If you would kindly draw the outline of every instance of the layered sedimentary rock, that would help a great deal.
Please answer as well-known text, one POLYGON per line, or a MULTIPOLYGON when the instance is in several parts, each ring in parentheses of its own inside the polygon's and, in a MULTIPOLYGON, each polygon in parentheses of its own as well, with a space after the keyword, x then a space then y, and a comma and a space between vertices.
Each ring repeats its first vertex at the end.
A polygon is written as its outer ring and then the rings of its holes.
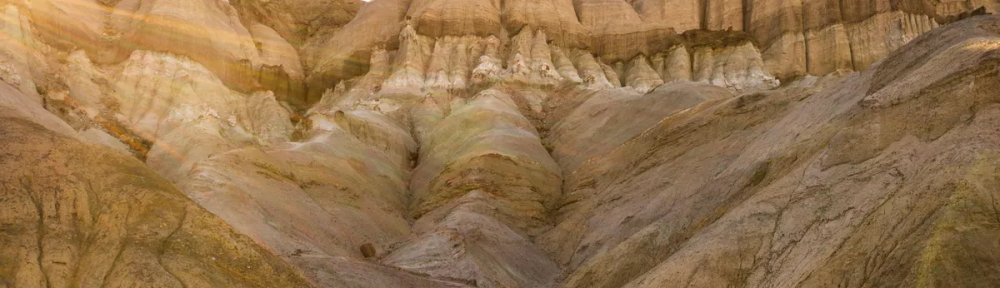
POLYGON ((677 1, 565 0, 528 3, 532 1, 486 1, 478 2, 416 1, 392 0, 368 5, 359 14, 355 27, 337 34, 323 46, 326 51, 318 64, 310 67, 313 79, 309 93, 315 100, 328 88, 336 82, 363 74, 365 55, 378 45, 394 46, 398 43, 387 29, 401 30, 399 23, 408 23, 419 34, 434 38, 445 36, 494 36, 514 44, 525 28, 545 31, 549 42, 565 49, 583 48, 606 62, 630 61, 640 54, 650 57, 679 44, 698 47, 703 41, 685 36, 687 31, 731 31, 752 40, 761 52, 764 71, 781 79, 789 79, 807 74, 822 75, 842 69, 862 70, 916 36, 938 26, 938 18, 965 15, 982 6, 985 12, 993 12, 996 6, 988 3, 940 3, 914 0, 891 4, 887 1, 864 3, 828 1, 793 1, 773 0, 746 2, 725 0, 701 1, 677 1), (357 35, 358 31, 382 31, 357 35), (348 43, 347 38, 365 44, 348 43))
POLYGON ((664 82, 660 74, 650 66, 650 64, 644 56, 638 56, 629 63, 627 74, 626 85, 635 89, 641 93, 647 92, 658 86, 662 85, 664 82))
POLYGON ((546 211, 553 208, 559 197, 560 170, 543 147, 533 125, 518 109, 530 109, 531 102, 539 103, 542 99, 531 99, 532 94, 511 95, 491 88, 476 95, 460 108, 454 107, 429 128, 419 155, 420 163, 414 170, 410 184, 413 197, 410 211, 417 220, 413 227, 419 238, 410 241, 388 255, 382 262, 400 268, 432 276, 463 280, 481 287, 552 287, 562 271, 540 247, 531 242, 531 237, 538 235, 552 225, 546 211))
POLYGON ((744 1, 614 0, 492 1, 403 0, 345 1, 247 0, 119 1, 13 0, 0 11, 0 151, 0 238, 0 287, 82 286, 261 287, 641 287, 990 286, 1000 276, 994 197, 996 152, 998 17, 971 17, 997 8, 984 1, 744 1))
POLYGON ((279 99, 285 99, 295 102, 305 94, 305 75, 299 55, 296 49, 272 29, 262 24, 254 24, 248 28, 260 52, 261 64, 257 70, 258 82, 261 88, 276 93, 279 99))
POLYGON ((304 49, 306 68, 308 72, 307 84, 309 88, 308 94, 305 98, 306 102, 313 103, 322 99, 323 93, 328 89, 333 88, 338 81, 365 73, 367 69, 367 62, 374 47, 386 46, 403 48, 400 36, 403 32, 404 21, 411 0, 386 0, 371 2, 363 6, 354 18, 336 33, 327 38, 319 38, 312 41, 304 49))
MULTIPOLYGON (((775 88, 781 83, 766 71, 760 55, 752 45, 748 43, 740 46, 717 49, 709 47, 695 47, 693 55, 693 80, 704 82, 727 88, 735 92, 742 92, 756 90, 765 90, 775 88)), ((679 75, 683 78, 683 72, 673 72, 672 75, 679 75)), ((677 63, 683 60, 681 59, 673 60, 671 64, 677 63)), ((682 54, 675 57, 683 57, 683 52, 678 52, 682 54)), ((664 70, 675 69, 671 67, 664 70)))
POLYGON ((808 79, 776 92, 747 94, 726 102, 684 111, 650 127, 644 133, 610 153, 598 154, 565 180, 572 204, 559 213, 562 223, 545 237, 556 257, 572 269, 563 287, 659 287, 675 285, 678 278, 693 286, 865 286, 922 285, 975 286, 994 277, 972 271, 995 271, 995 249, 973 243, 996 232, 981 220, 993 213, 978 207, 990 206, 989 177, 982 176, 992 148, 980 145, 995 135, 989 127, 996 111, 974 104, 997 95, 991 91, 997 35, 994 18, 967 22, 920 37, 867 72, 836 80, 808 79), (984 252, 979 259, 963 258, 972 251, 984 252), (855 263, 885 263, 861 270, 855 263), (938 97, 956 97, 942 107, 938 97))
POLYGON ((372 243, 379 253, 405 240, 410 231, 405 216, 406 171, 410 163, 409 155, 414 148, 408 134, 396 127, 393 121, 370 111, 338 111, 330 111, 329 116, 318 114, 311 117, 314 127, 304 142, 283 144, 267 148, 240 148, 221 153, 200 162, 179 183, 180 188, 202 205, 274 251, 323 287, 457 287, 461 284, 433 280, 366 261, 358 247, 372 243))
POLYGON ((412 1, 406 14, 407 21, 416 27, 420 34, 433 37, 450 36, 463 36, 468 35, 477 36, 495 35, 501 31, 500 10, 500 1, 490 0, 477 0, 473 1, 412 1))
POLYGON ((352 20, 363 3, 359 1, 341 0, 273 0, 266 1, 252 0, 231 0, 230 3, 247 22, 260 22, 276 31, 281 37, 298 46, 304 44, 316 35, 329 35, 352 20))
POLYGON ((700 29, 704 15, 701 10, 700 1, 684 0, 658 1, 654 0, 641 0, 637 1, 632 1, 631 3, 644 22, 665 22, 666 26, 671 27, 679 31, 683 31, 700 29))
MULTIPOLYGON (((337 86, 326 89, 324 101, 356 101, 360 94, 373 95, 381 93, 423 95, 442 93, 474 94, 492 85, 508 83, 538 87, 554 87, 562 85, 573 85, 595 89, 626 87, 645 93, 667 82, 682 80, 704 82, 727 88, 737 93, 770 89, 778 86, 780 82, 768 73, 757 49, 749 42, 710 41, 705 44, 690 47, 686 44, 676 44, 649 58, 640 54, 626 61, 608 63, 586 50, 567 48, 553 43, 545 31, 524 27, 521 32, 511 38, 506 57, 501 54, 501 43, 496 37, 456 36, 433 37, 419 34, 413 25, 406 25, 399 35, 399 47, 390 66, 386 51, 380 49, 372 51, 368 74, 345 81, 355 88, 348 88, 343 83, 345 93, 337 94, 337 86), (693 60, 688 50, 696 51, 693 60)), ((707 37, 699 34, 688 37, 694 41, 707 37)), ((325 102, 320 106, 332 104, 325 102)))
POLYGON ((761 1, 744 3, 737 1, 585 1, 479 1, 383 0, 362 5, 356 1, 333 0, 316 2, 242 0, 233 2, 194 0, 167 2, 158 1, 81 1, 47 0, 27 5, 43 29, 38 33, 45 42, 61 49, 84 49, 96 63, 114 63, 126 60, 133 50, 155 50, 187 56, 211 69, 228 86, 244 93, 261 87, 298 105, 320 101, 324 92, 340 82, 367 73, 371 52, 379 46, 394 52, 401 44, 398 37, 404 26, 411 25, 416 33, 435 39, 446 36, 497 37, 504 44, 527 28, 546 32, 547 41, 564 49, 584 49, 606 62, 629 62, 639 55, 653 56, 679 44, 694 46, 704 44, 684 36, 682 32, 695 30, 734 31, 753 39, 762 56, 766 72, 784 80, 807 74, 820 75, 843 69, 861 70, 921 33, 939 25, 937 20, 964 14, 982 6, 984 12, 993 12, 995 4, 985 3, 905 1, 891 5, 886 0, 869 3, 842 3, 834 1, 761 1), (295 44, 296 53, 290 53, 288 42, 295 44), (49 23, 50 19, 73 19, 49 23), (305 69, 301 73, 295 62, 305 69))
MULTIPOLYGON (((274 29, 257 23, 257 19, 247 11, 242 15, 227 1, 192 0, 178 1, 91 1, 42 0, 37 1, 11 1, 30 12, 29 20, 35 27, 34 33, 42 43, 64 51, 83 50, 95 63, 114 64, 126 61, 135 50, 150 50, 170 53, 190 58, 206 67, 229 87, 246 93, 259 88, 275 91, 282 99, 289 97, 296 101, 301 100, 305 91, 304 74, 298 52, 274 29)), ((26 45, 38 46, 27 40, 21 40, 26 45)), ((18 22, 3 21, 14 25, 18 22)), ((22 39, 17 34, 13 39, 22 39)))
POLYGON ((8 85, 0 83, 0 144, 5 154, 0 160, 0 198, 3 204, 0 220, 4 228, 0 233, 0 262, 4 263, 0 276, 3 286, 23 287, 71 286, 75 287, 132 286, 185 287, 313 287, 299 272, 271 252, 235 230, 216 216, 195 204, 172 185, 133 157, 116 152, 110 148, 84 143, 72 128, 8 85))
POLYGON ((257 85, 252 76, 261 63, 260 54, 248 29, 242 25, 234 8, 226 4, 197 0, 177 1, 119 1, 111 14, 106 16, 109 20, 104 25, 109 31, 103 33, 111 35, 107 41, 98 43, 104 45, 104 49, 90 53, 99 62, 119 62, 129 57, 134 50, 151 50, 168 52, 191 58, 205 66, 228 84, 239 90, 248 90, 257 85))

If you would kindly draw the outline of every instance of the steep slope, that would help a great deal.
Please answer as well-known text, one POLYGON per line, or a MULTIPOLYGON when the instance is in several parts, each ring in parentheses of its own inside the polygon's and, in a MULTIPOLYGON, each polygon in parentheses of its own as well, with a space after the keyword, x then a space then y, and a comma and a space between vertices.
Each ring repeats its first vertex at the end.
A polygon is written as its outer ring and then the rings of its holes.
MULTIPOLYGON (((393 204, 367 204, 397 196, 350 192, 367 184, 342 184, 341 192, 324 187, 327 180, 310 176, 310 165, 257 165, 246 173, 207 177, 240 186, 271 178, 296 184, 327 212, 308 212, 304 215, 369 215, 352 221, 358 228, 336 229, 347 236, 313 238, 310 245, 333 245, 324 253, 358 261, 364 257, 355 247, 376 243, 376 262, 438 281, 482 287, 654 287, 677 285, 678 278, 693 286, 907 286, 959 278, 969 287, 989 283, 995 274, 994 247, 980 241, 993 235, 992 208, 988 176, 991 104, 997 18, 987 17, 961 22, 921 37, 864 73, 803 78, 776 90, 739 94, 708 83, 673 82, 642 95, 633 87, 589 90, 587 84, 557 86, 545 83, 545 46, 523 44, 513 58, 527 63, 509 68, 490 89, 461 95, 462 89, 434 90, 425 96, 373 89, 391 70, 383 58, 377 72, 359 80, 354 87, 335 90, 313 112, 310 136, 324 129, 342 129, 383 152, 364 152, 352 169, 375 166, 381 153, 396 154, 391 171, 414 169, 408 181, 411 195, 393 204), (407 129, 421 149, 407 152, 407 129), (982 248, 990 251, 970 260, 962 256, 982 248), (401 160, 414 151, 418 156, 413 164, 401 160), (392 227, 398 227, 395 236, 377 236, 392 227), (966 227, 960 238, 948 230, 966 227)), ((239 202, 212 197, 226 188, 181 185, 197 200, 241 227, 244 233, 273 238, 272 247, 296 247, 277 243, 300 238, 295 231, 324 231, 326 225, 272 232, 242 218, 249 215, 239 202)), ((231 160, 219 155, 199 164, 230 174, 250 166, 245 159, 323 159, 306 147, 322 137, 295 146, 303 156, 264 156, 246 151, 231 160)), ((373 267, 339 275, 340 280, 376 272, 353 285, 374 287, 383 281, 411 281, 373 267)), ((281 216, 261 220, 271 226, 312 225, 319 220, 281 216)), ((253 196, 257 205, 304 206, 253 196)), ((366 183, 397 183, 407 177, 385 175, 366 183)), ((240 191, 266 191, 282 185, 262 183, 240 191)), ((351 152, 351 144, 325 143, 332 151, 351 152)), ((599 74, 616 78, 613 66, 599 74)), ((405 38, 420 46, 423 38, 405 38)))
MULTIPOLYGON (((566 163, 576 163, 580 157, 593 157, 566 179, 566 206, 559 211, 561 223, 543 238, 559 260, 573 270, 562 287, 657 287, 674 286, 858 287, 939 286, 968 287, 991 286, 999 270, 995 237, 997 229, 994 177, 988 171, 995 169, 996 117, 998 18, 990 17, 961 22, 920 37, 868 71, 837 80, 799 82, 779 91, 743 95, 734 99, 672 115, 610 152, 556 157, 566 163)), ((592 118, 592 124, 577 127, 602 126, 603 118, 592 118)), ((580 145, 571 141, 557 142, 552 145, 580 145)))
POLYGON ((108 148, 82 142, 70 127, 6 84, 0 84, 0 161, 1 204, 0 226, 0 286, 9 287, 312 287, 310 283, 293 268, 269 251, 232 229, 229 225, 188 199, 167 181, 135 159, 108 148))

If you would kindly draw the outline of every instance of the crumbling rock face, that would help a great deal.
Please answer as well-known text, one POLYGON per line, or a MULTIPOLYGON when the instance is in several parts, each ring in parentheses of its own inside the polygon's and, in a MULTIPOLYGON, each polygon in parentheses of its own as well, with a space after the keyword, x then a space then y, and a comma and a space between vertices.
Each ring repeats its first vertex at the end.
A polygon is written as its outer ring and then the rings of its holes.
MULTIPOLYGON (((938 2, 918 0, 907 1, 843 2, 822 0, 797 2, 780 0, 746 1, 719 0, 705 1, 648 0, 640 1, 605 0, 511 1, 476 1, 385 0, 364 7, 350 29, 333 36, 335 40, 322 46, 325 51, 318 65, 311 67, 310 95, 316 99, 328 88, 336 82, 363 74, 365 57, 372 47, 383 45, 393 47, 398 42, 388 28, 398 31, 409 24, 419 34, 434 38, 449 36, 495 36, 512 46, 507 66, 518 50, 517 35, 524 35, 525 31, 543 30, 547 35, 547 41, 562 48, 586 50, 608 63, 623 61, 627 63, 639 55, 650 57, 679 44, 694 46, 707 44, 684 35, 692 31, 729 31, 751 40, 760 51, 765 72, 780 79, 789 79, 807 74, 824 75, 842 69, 862 70, 916 36, 938 26, 939 20, 956 15, 966 15, 981 6, 983 12, 995 12, 994 3, 938 2), (348 43, 347 38, 363 44, 348 43)), ((722 46, 738 46, 746 41, 739 41, 722 46)))
MULTIPOLYGON (((452 93, 471 95, 491 86, 503 83, 545 88, 569 85, 599 89, 626 87, 645 93, 665 83, 679 80, 700 81, 728 88, 736 93, 772 89, 781 83, 767 72, 756 48, 749 42, 734 46, 705 45, 690 47, 677 45, 655 55, 654 62, 644 55, 637 55, 626 62, 616 62, 613 67, 585 50, 565 48, 551 43, 545 31, 526 27, 511 39, 506 58, 501 58, 500 43, 496 37, 448 36, 437 38, 419 34, 412 25, 406 25, 399 36, 399 46, 390 69, 388 51, 376 50, 371 54, 370 69, 367 74, 350 80, 354 88, 342 88, 346 93, 337 94, 339 85, 328 90, 324 94, 334 93, 332 97, 324 97, 323 101, 347 102, 370 98, 376 94, 415 94, 452 93), (689 48, 697 52, 693 60, 688 53, 689 48)), ((324 108, 332 103, 320 103, 324 108)))
MULTIPOLYGON (((698 47, 694 48, 693 71, 693 80, 710 83, 718 86, 725 87, 737 93, 742 92, 773 89, 779 86, 779 81, 767 73, 759 54, 753 46, 748 43, 737 47, 729 47, 721 49, 715 49, 708 47, 698 47)), ((684 75, 684 72, 672 72, 671 75, 684 75)), ((679 68, 669 67, 664 70, 675 70, 679 68)), ((674 64, 682 60, 673 60, 674 64)), ((682 54, 675 57, 683 57, 683 53, 682 54)))
MULTIPOLYGON (((277 97, 303 108, 322 99, 322 94, 340 83, 369 72, 371 55, 374 50, 402 51, 401 31, 411 26, 415 35, 429 36, 431 43, 446 37, 497 37, 501 45, 499 55, 504 67, 515 63, 517 35, 542 31, 546 43, 566 50, 577 49, 588 52, 607 64, 621 62, 627 64, 643 54, 648 60, 681 44, 689 48, 709 44, 688 34, 693 31, 711 31, 739 35, 742 40, 711 44, 712 48, 739 47, 749 39, 760 52, 764 73, 779 79, 790 79, 807 74, 822 75, 842 69, 861 70, 948 17, 966 17, 975 11, 994 12, 996 4, 979 1, 935 2, 916 0, 891 2, 783 1, 672 1, 571 0, 547 1, 478 1, 384 0, 364 4, 351 0, 307 1, 232 1, 186 0, 178 2, 148 1, 43 0, 26 5, 34 22, 45 28, 37 31, 42 41, 62 50, 83 49, 96 63, 107 64, 123 62, 135 50, 154 50, 189 57, 207 67, 232 89, 246 93, 259 89, 274 91, 277 97)), ((465 51, 442 45, 445 55, 477 63, 477 51, 465 51)), ((460 76, 449 76, 448 86, 434 80, 438 87, 461 85, 460 76)), ((431 73, 428 58, 412 69, 431 73)), ((522 54, 523 61, 534 62, 538 56, 522 54)), ((623 85, 627 85, 626 75, 618 70, 623 85)), ((432 59, 434 43, 425 54, 432 59)))

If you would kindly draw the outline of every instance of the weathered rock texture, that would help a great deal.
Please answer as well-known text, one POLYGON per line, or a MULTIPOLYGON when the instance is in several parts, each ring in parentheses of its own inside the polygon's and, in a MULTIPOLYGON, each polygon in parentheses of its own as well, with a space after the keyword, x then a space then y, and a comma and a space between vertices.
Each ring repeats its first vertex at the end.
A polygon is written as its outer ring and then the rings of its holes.
POLYGON ((809 287, 991 287, 1000 281, 1000 224, 996 204, 1000 107, 1000 17, 976 16, 998 9, 991 1, 581 0, 375 0, 371 2, 279 0, 0 0, 0 255, 0 287, 809 287))
POLYGON ((0 84, 0 147, 0 202, 4 206, 0 215, 0 264, 0 283, 5 287, 305 287, 313 286, 293 268, 271 252, 235 230, 216 216, 195 204, 171 184, 136 159, 108 148, 82 142, 72 129, 6 84, 0 84))
MULTIPOLYGON (((650 56, 671 50, 675 45, 696 46, 710 44, 715 49, 739 47, 750 39, 761 52, 760 70, 781 79, 789 79, 806 74, 823 75, 842 69, 863 70, 920 34, 938 26, 941 22, 967 16, 979 7, 981 12, 995 12, 998 4, 987 1, 965 1, 949 2, 914 0, 900 1, 849 2, 821 0, 799 1, 771 0, 747 1, 718 0, 702 1, 648 0, 639 1, 597 0, 518 1, 468 1, 382 0, 366 5, 356 19, 318 48, 315 65, 309 66, 309 101, 317 101, 324 91, 340 81, 364 74, 368 54, 376 47, 399 48, 404 42, 394 36, 410 25, 415 33, 436 40, 446 36, 495 36, 511 48, 505 66, 518 65, 515 56, 523 46, 516 36, 537 30, 545 31, 547 42, 562 48, 583 49, 609 64, 619 61, 631 62, 638 55, 650 56), (695 37, 690 32, 716 31, 730 36, 695 37)), ((523 61, 532 56, 521 54, 523 61)))
MULTIPOLYGON (((993 165, 991 121, 996 116, 992 78, 996 76, 997 18, 979 18, 922 36, 868 71, 838 80, 808 79, 774 92, 746 94, 727 101, 708 102, 666 117, 611 152, 568 149, 555 158, 568 168, 564 191, 567 205, 557 213, 560 224, 541 238, 559 262, 572 271, 562 287, 668 287, 676 285, 704 287, 735 286, 767 287, 866 286, 977 286, 996 278, 996 241, 979 242, 996 234, 993 216, 992 176, 984 174, 993 165)), ((554 131, 612 125, 609 131, 619 131, 637 122, 607 122, 604 117, 583 119, 591 124, 561 125, 582 121, 566 115, 554 131)), ((553 145, 580 145, 578 140, 562 136, 553 145)), ((594 109, 585 103, 575 109, 594 109)), ((571 131, 552 135, 574 135, 571 131)))

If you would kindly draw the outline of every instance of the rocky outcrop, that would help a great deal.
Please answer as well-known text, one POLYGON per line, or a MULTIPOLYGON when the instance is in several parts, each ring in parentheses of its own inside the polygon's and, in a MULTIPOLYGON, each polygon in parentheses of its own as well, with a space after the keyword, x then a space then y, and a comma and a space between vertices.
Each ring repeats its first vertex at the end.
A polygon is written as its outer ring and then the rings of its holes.
POLYGON ((135 130, 145 138, 154 138, 164 135, 180 125, 206 117, 226 121, 235 122, 235 116, 232 112, 218 109, 231 109, 230 103, 238 100, 239 96, 227 88, 211 71, 200 65, 183 57, 153 52, 137 51, 132 55, 115 82, 115 88, 121 113, 135 130))
POLYGON ((362 5, 362 1, 328 0, 230 0, 229 2, 246 22, 256 22, 261 23, 276 31, 280 36, 297 47, 305 45, 313 37, 332 33, 352 20, 362 5))
MULTIPOLYGON (((432 41, 416 33, 412 26, 406 26, 399 35, 400 46, 396 53, 396 57, 393 66, 392 73, 384 85, 387 90, 417 91, 424 86, 426 60, 430 57, 432 41)), ((443 58, 439 61, 446 61, 443 58)), ((376 67, 376 63, 371 64, 376 67)))
MULTIPOLYGON (((652 64, 644 55, 639 55, 626 62, 616 62, 614 68, 585 50, 570 49, 551 44, 546 32, 528 27, 511 39, 509 52, 502 62, 497 37, 449 36, 437 38, 419 34, 412 25, 405 26, 399 36, 400 45, 390 70, 384 50, 374 50, 369 73, 349 81, 354 88, 344 87, 345 91, 359 90, 363 95, 388 94, 405 94, 418 95, 439 92, 472 94, 499 83, 513 83, 538 87, 554 87, 562 85, 579 85, 596 89, 627 86, 645 93, 667 82, 682 80, 701 81, 728 88, 736 93, 770 89, 778 86, 779 81, 766 72, 759 53, 751 43, 747 42, 734 46, 717 43, 689 48, 684 45, 678 45, 657 54, 652 64), (695 49, 696 53, 692 64, 687 49, 695 49)), ((357 99, 341 95, 336 97, 325 97, 323 101, 338 99, 357 99)), ((324 107, 332 104, 323 102, 324 107)), ((703 36, 691 36, 695 39, 703 36)), ((327 89, 335 93, 336 89, 327 89)))
POLYGON ((261 24, 253 24, 249 29, 255 43, 259 49, 262 63, 257 73, 260 88, 266 91, 272 91, 280 99, 296 102, 301 102, 300 98, 305 94, 305 76, 301 61, 297 50, 272 29, 261 24))
POLYGON ((699 1, 685 0, 671 0, 667 1, 647 0, 631 1, 631 3, 644 22, 649 22, 651 23, 660 22, 664 23, 666 27, 671 27, 678 31, 684 31, 702 29, 702 20, 704 16, 699 1))
MULTIPOLYGON (((133 51, 157 51, 188 57, 206 67, 230 88, 242 92, 264 89, 275 91, 282 100, 304 102, 303 95, 306 90, 303 84, 305 76, 297 50, 273 29, 258 23, 250 12, 243 9, 243 16, 227 1, 201 0, 167 1, 90 1, 43 0, 24 3, 30 16, 26 22, 43 29, 34 30, 41 42, 63 51, 84 50, 91 60, 102 65, 119 63, 128 60, 133 51)), ((23 40, 24 44, 34 46, 30 40, 23 40)), ((22 39, 20 35, 12 35, 14 39, 22 39)))
MULTIPOLYGON (((354 62, 374 47, 385 44, 391 47, 398 43, 387 29, 398 31, 405 25, 412 25, 415 33, 435 39, 447 36, 499 37, 502 42, 510 41, 514 47, 506 58, 509 64, 521 48, 518 38, 525 31, 544 31, 548 42, 563 49, 584 49, 607 63, 630 62, 638 55, 656 56, 681 43, 690 48, 710 44, 715 49, 733 46, 738 47, 750 39, 761 52, 764 72, 779 79, 790 79, 807 74, 822 75, 842 69, 862 70, 916 36, 938 26, 937 18, 965 13, 979 7, 973 4, 937 3, 915 0, 891 4, 886 1, 867 3, 842 3, 834 1, 793 1, 773 0, 746 2, 728 0, 696 1, 653 0, 637 1, 602 0, 552 1, 537 3, 526 1, 499 1, 465 2, 392 0, 366 6, 356 21, 358 27, 337 34, 331 39, 351 39, 363 45, 337 40, 321 46, 330 52, 321 58, 321 63, 311 68, 316 81, 310 82, 310 94, 317 98, 334 83, 363 74, 366 67, 354 62), (691 37, 691 31, 713 31, 741 35, 728 42, 720 35, 709 37, 691 37), (361 34, 354 31, 375 31, 377 27, 384 32, 361 34)), ((987 12, 995 6, 985 3, 987 12)), ((527 62, 531 56, 521 53, 527 62)))
MULTIPOLYGON (((717 49, 706 46, 694 48, 693 59, 693 80, 704 82, 727 88, 737 93, 758 90, 767 90, 779 86, 780 82, 765 71, 764 65, 757 50, 751 44, 747 43, 740 46, 717 49)), ((683 72, 670 74, 684 76, 683 72)), ((684 59, 683 58, 671 61, 677 63, 684 59)), ((684 57, 683 52, 681 54, 675 57, 684 57)))
POLYGON ((552 208, 559 196, 559 169, 545 151, 531 122, 522 115, 518 107, 541 99, 526 99, 527 95, 512 95, 491 89, 480 93, 459 108, 455 108, 434 125, 421 143, 420 164, 414 169, 410 187, 414 196, 410 211, 416 220, 414 230, 419 236, 388 255, 382 262, 406 270, 473 283, 478 287, 552 287, 561 273, 559 266, 549 259, 543 250, 531 242, 531 237, 538 235, 550 225, 546 211, 552 208))
POLYGON ((180 1, 124 1, 118 3, 105 26, 113 37, 108 43, 108 48, 94 57, 99 63, 118 62, 129 58, 133 51, 138 50, 162 51, 187 57, 192 59, 206 67, 233 88, 242 91, 247 91, 256 86, 255 73, 262 63, 259 52, 249 31, 240 21, 234 8, 224 2, 192 0, 180 1))
POLYGON ((339 81, 363 74, 368 68, 365 62, 373 48, 380 46, 398 47, 402 48, 403 44, 401 35, 408 32, 404 31, 404 20, 411 0, 385 0, 371 2, 363 6, 354 18, 336 33, 327 38, 315 39, 305 47, 308 93, 305 99, 307 103, 314 103, 322 99, 322 95, 326 90, 334 87, 339 81))
POLYGON ((267 249, 260 246, 184 196, 167 181, 135 159, 105 147, 81 142, 73 130, 35 103, 16 99, 26 97, 5 84, 0 85, 0 145, 5 153, 0 159, 0 198, 2 202, 0 261, 5 263, 0 275, 4 286, 23 287, 70 286, 88 287, 117 286, 211 287, 313 287, 298 272, 267 249))
POLYGON ((407 21, 415 26, 419 34, 436 38, 446 36, 481 36, 496 35, 501 31, 500 10, 500 1, 490 0, 476 0, 472 1, 412 1, 406 14, 407 21))
POLYGON ((651 67, 645 56, 638 56, 630 62, 626 74, 626 85, 635 89, 641 93, 645 93, 664 83, 659 73, 651 67))

